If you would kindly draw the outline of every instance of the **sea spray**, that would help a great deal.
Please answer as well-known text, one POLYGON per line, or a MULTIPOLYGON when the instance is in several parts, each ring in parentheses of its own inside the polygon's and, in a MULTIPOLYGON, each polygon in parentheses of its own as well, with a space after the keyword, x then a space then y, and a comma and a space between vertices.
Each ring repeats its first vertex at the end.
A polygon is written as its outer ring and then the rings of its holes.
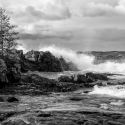
POLYGON ((76 52, 69 49, 58 47, 54 45, 52 46, 44 47, 39 50, 42 51, 48 51, 52 53, 52 54, 58 58, 63 57, 67 62, 71 62, 75 64, 79 70, 84 70, 82 69, 86 70, 90 68, 94 62, 94 58, 95 58, 94 56, 90 56, 86 54, 77 54, 76 52))
POLYGON ((96 65, 94 63, 95 57, 93 56, 88 55, 84 53, 82 54, 77 54, 76 52, 69 49, 58 47, 54 45, 53 46, 49 46, 41 48, 40 47, 40 51, 49 51, 55 56, 58 58, 63 57, 67 62, 71 62, 75 64, 80 71, 90 71, 103 73, 107 72, 108 73, 125 73, 125 63, 119 63, 107 61, 107 62, 96 65))

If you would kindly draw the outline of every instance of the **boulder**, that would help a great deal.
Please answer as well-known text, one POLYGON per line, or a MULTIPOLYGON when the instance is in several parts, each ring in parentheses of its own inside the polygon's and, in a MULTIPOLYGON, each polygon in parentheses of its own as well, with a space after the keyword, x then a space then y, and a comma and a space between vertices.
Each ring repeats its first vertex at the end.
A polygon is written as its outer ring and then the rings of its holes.
POLYGON ((87 81, 86 75, 84 74, 77 74, 77 77, 76 82, 79 83, 86 83, 87 81))
POLYGON ((83 100, 83 98, 78 96, 74 96, 74 97, 69 98, 69 100, 74 101, 79 101, 83 100))
MULTIPOLYGON (((101 80, 107 81, 108 79, 106 75, 105 74, 101 74, 93 73, 89 72, 91 73, 85 73, 83 74, 81 73, 69 75, 63 75, 59 77, 58 76, 58 81, 61 82, 70 82, 78 84, 81 84, 82 88, 83 86, 88 87, 92 87, 96 85, 96 84, 100 85, 104 85, 101 83, 99 84, 100 83, 96 83, 96 81, 101 80)), ((102 83, 107 83, 108 82, 104 82, 102 83)))
POLYGON ((88 72, 90 73, 86 73, 86 77, 89 79, 92 79, 93 81, 100 80, 108 80, 108 79, 107 75, 103 74, 99 73, 101 74, 97 73, 88 72))
POLYGON ((60 60, 54 56, 49 52, 44 52, 41 57, 42 58, 38 60, 40 61, 40 66, 39 71, 52 72, 59 72, 63 71, 63 69, 61 65, 60 60))
POLYGON ((7 101, 11 103, 15 102, 19 102, 19 100, 17 98, 13 97, 8 97, 7 101))
POLYGON ((73 76, 69 76, 63 75, 59 77, 58 80, 60 82, 74 82, 74 77, 73 76))
POLYGON ((38 112, 37 118, 38 117, 51 117, 51 113, 47 112, 38 112))

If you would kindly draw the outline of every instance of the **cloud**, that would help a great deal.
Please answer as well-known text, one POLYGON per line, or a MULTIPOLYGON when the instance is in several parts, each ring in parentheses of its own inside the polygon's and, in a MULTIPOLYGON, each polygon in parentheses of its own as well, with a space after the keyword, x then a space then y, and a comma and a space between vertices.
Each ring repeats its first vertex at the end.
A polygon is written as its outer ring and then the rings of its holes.
POLYGON ((124 33, 125 35, 125 22, 124 24, 125 16, 125 0, 19 0, 10 0, 12 1, 4 0, 0 0, 0 6, 7 9, 7 13, 11 18, 11 23, 18 25, 18 29, 20 33, 21 43, 25 44, 27 48, 37 49, 41 44, 45 45, 49 45, 54 44, 62 46, 71 48, 75 50, 103 50, 118 49, 123 49, 125 46, 124 42, 125 40, 124 33))
POLYGON ((125 29, 111 28, 106 28, 102 29, 97 29, 95 30, 96 34, 95 39, 97 39, 99 42, 101 39, 101 42, 106 42, 104 43, 110 42, 115 43, 116 42, 120 44, 120 42, 124 42, 125 38, 125 29))
MULTIPOLYGON (((9 14, 11 14, 12 17, 16 20, 26 22, 33 22, 41 20, 63 20, 67 19, 71 17, 71 14, 69 9, 65 2, 62 0, 52 0, 52 2, 50 1, 45 2, 45 0, 42 0, 41 4, 40 1, 41 6, 31 4, 25 5, 26 4, 22 5, 19 1, 19 4, 12 5, 12 3, 7 6, 9 7, 6 7, 7 10, 9 14), (42 2, 44 3, 44 6, 42 6, 42 2)), ((33 0, 30 2, 33 3, 31 2, 35 0, 33 0)))
POLYGON ((83 7, 83 16, 88 16, 92 17, 101 16, 110 15, 114 14, 114 10, 113 7, 107 4, 101 4, 89 3, 87 6, 83 7))
POLYGON ((83 16, 95 17, 106 16, 122 16, 124 15, 125 17, 125 2, 122 0, 120 0, 116 6, 114 6, 104 3, 106 4, 102 3, 98 3, 90 2, 85 5, 87 6, 83 6, 82 10, 83 16))
POLYGON ((65 2, 62 0, 55 0, 53 3, 49 2, 48 3, 44 9, 43 12, 44 10, 45 17, 44 18, 52 20, 59 19, 66 19, 71 17, 71 14, 69 9, 65 2))

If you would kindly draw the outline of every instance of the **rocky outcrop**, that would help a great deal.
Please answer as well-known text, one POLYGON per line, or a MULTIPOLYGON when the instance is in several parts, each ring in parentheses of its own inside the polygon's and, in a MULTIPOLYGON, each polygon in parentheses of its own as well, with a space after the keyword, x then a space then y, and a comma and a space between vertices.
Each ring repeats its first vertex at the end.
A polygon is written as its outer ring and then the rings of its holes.
POLYGON ((10 54, 5 56, 3 60, 1 57, 0 62, 0 80, 1 86, 5 85, 6 84, 12 83, 19 82, 21 77, 21 68, 20 59, 21 61, 20 56, 15 52, 17 51, 14 51, 10 52, 10 54))
POLYGON ((60 60, 55 57, 49 52, 43 52, 33 51, 29 51, 31 52, 27 52, 24 56, 25 56, 25 58, 22 63, 23 63, 22 65, 23 69, 25 69, 27 71, 35 71, 50 72, 59 72, 63 71, 63 69, 61 65, 60 60))
POLYGON ((49 52, 44 52, 39 60, 40 64, 40 66, 39 71, 52 72, 59 72, 63 71, 63 69, 61 65, 60 60, 54 56, 49 52))
POLYGON ((68 82, 59 82, 53 79, 51 79, 45 78, 35 74, 30 74, 26 73, 21 76, 21 78, 20 82, 11 84, 8 84, 8 86, 6 86, 0 89, 0 94, 4 94, 9 95, 9 94, 13 95, 17 94, 26 95, 47 95, 51 93, 52 92, 65 92, 74 91, 80 88, 82 86, 79 84, 68 82))
POLYGON ((4 63, 6 62, 2 59, 0 59, 0 82, 2 87, 4 84, 5 84, 17 82, 19 81, 21 77, 20 70, 20 65, 15 63, 14 65, 8 58, 7 63, 4 63))
POLYGON ((23 58, 22 65, 22 72, 23 70, 26 71, 35 71, 50 72, 55 72, 70 71, 70 70, 73 71, 78 71, 78 70, 74 64, 70 62, 66 62, 63 58, 57 58, 50 53, 51 52, 33 51, 33 50, 28 52, 23 56, 26 58, 23 58))
MULTIPOLYGON (((54 72, 71 71, 76 71, 78 70, 74 64, 70 62, 66 62, 63 58, 57 58, 49 52, 35 51, 30 51, 25 54, 24 55, 22 50, 15 50, 16 49, 9 51, 8 49, 8 53, 10 54, 6 54, 4 58, 5 63, 7 67, 7 69, 11 69, 10 70, 9 72, 13 72, 13 74, 18 74, 18 78, 19 76, 18 72, 23 72, 23 73, 28 71, 32 71, 49 72, 54 72)), ((13 79, 16 79, 15 75, 13 79)))
POLYGON ((87 83, 90 83, 95 82, 99 80, 107 80, 105 81, 109 80, 106 74, 100 74, 89 72, 90 73, 80 74, 81 73, 70 75, 63 75, 58 78, 58 81, 61 82, 70 82, 75 83, 82 84, 89 87, 91 86, 91 87, 95 85, 93 84, 94 85, 90 84, 87 83))

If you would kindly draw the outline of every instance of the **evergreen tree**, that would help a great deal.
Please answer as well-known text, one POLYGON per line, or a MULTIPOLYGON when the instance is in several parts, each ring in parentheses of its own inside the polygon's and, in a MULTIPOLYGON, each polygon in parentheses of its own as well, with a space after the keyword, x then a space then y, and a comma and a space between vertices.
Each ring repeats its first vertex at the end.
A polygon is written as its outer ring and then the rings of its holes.
POLYGON ((13 49, 16 49, 14 48, 18 45, 16 41, 17 40, 19 39, 18 35, 19 33, 13 30, 17 27, 15 25, 11 25, 10 22, 10 17, 7 17, 9 16, 5 14, 5 10, 2 8, 0 8, 0 44, 1 54, 4 59, 4 56, 8 54, 8 50, 9 51, 13 49))

